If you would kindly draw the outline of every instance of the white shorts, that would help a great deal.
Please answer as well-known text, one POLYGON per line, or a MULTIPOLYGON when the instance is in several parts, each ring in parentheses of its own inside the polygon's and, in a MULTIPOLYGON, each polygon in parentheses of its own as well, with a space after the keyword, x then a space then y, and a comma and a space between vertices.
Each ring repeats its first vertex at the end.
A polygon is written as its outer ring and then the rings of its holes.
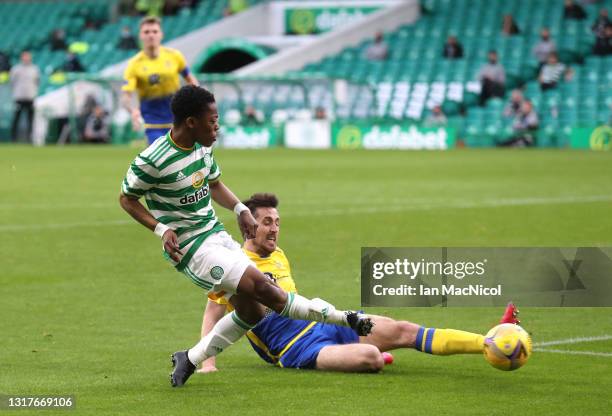
POLYGON ((210 292, 225 292, 224 297, 228 298, 232 295, 236 293, 238 284, 247 267, 254 264, 242 250, 240 244, 233 240, 231 236, 225 231, 221 231, 210 236, 206 239, 194 254, 183 271, 194 283, 210 292))

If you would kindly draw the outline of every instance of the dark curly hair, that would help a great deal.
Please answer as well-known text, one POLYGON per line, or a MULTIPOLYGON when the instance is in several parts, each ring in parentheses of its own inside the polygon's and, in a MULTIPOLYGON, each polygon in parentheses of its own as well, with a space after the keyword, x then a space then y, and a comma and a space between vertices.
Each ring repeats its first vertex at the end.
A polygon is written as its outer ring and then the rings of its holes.
POLYGON ((278 199, 275 194, 269 193, 256 193, 251 195, 249 199, 243 201, 243 204, 247 206, 252 214, 255 216, 256 210, 258 208, 277 208, 279 203, 278 199))
POLYGON ((213 94, 204 88, 197 86, 187 85, 180 88, 174 95, 171 102, 171 108, 174 118, 174 124, 182 124, 188 117, 197 117, 207 111, 210 104, 215 103, 215 99, 213 94))

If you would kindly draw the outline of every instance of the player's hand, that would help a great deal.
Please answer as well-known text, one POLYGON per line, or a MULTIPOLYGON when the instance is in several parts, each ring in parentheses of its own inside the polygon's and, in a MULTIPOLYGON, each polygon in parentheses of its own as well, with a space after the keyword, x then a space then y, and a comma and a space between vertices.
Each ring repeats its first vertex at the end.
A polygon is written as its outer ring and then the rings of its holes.
POLYGON ((251 239, 255 238, 256 232, 258 226, 257 222, 249 210, 244 210, 246 211, 242 211, 238 217, 238 224, 242 235, 244 239, 251 239))
POLYGON ((164 249, 173 260, 178 263, 183 255, 183 252, 179 249, 178 238, 176 234, 173 230, 169 229, 164 233, 162 237, 163 245, 164 249))
POLYGON ((142 117, 140 112, 138 109, 134 109, 131 113, 131 117, 132 127, 133 131, 140 131, 140 130, 142 126, 142 117))

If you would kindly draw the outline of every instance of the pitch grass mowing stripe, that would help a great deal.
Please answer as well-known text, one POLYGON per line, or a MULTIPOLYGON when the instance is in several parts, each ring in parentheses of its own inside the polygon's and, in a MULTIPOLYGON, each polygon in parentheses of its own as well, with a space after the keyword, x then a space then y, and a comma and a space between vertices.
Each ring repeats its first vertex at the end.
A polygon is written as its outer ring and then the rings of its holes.
MULTIPOLYGON (((453 198, 442 199, 435 201, 425 198, 419 200, 415 198, 395 198, 391 200, 379 202, 375 200, 360 200, 356 199, 352 201, 354 205, 369 204, 371 208, 360 207, 352 209, 355 213, 370 212, 382 212, 399 208, 407 210, 426 210, 438 208, 473 208, 552 204, 565 203, 584 203, 612 201, 612 195, 560 195, 562 196, 546 197, 494 198, 479 200, 472 199, 468 200, 453 198)), ((40 211, 88 208, 106 209, 118 205, 110 202, 98 203, 64 203, 60 202, 47 206, 42 206, 38 203, 33 204, 7 203, 0 203, 0 211, 30 209, 40 211)), ((324 205, 345 204, 345 201, 338 201, 311 199, 303 201, 299 199, 291 199, 288 204, 298 206, 310 205, 319 207, 316 211, 310 210, 306 212, 289 212, 285 215, 324 215, 316 212, 324 205)), ((334 215, 335 209, 322 211, 327 215, 334 215)), ((347 213, 346 208, 343 208, 340 214, 347 213)))
POLYGON ((313 211, 294 212, 289 214, 289 216, 326 216, 377 213, 385 213, 411 211, 427 211, 437 209, 450 209, 495 208, 500 207, 542 205, 559 204, 575 204, 612 201, 612 195, 595 195, 593 196, 569 196, 542 198, 525 198, 503 199, 498 198, 478 201, 470 200, 455 200, 451 199, 434 203, 428 203, 416 204, 408 202, 404 203, 393 203, 381 206, 360 207, 350 208, 327 209, 323 208, 313 211))
MULTIPOLYGON (((168 353, 197 342, 203 306, 203 291, 174 271, 159 255, 159 241, 134 221, 130 225, 59 230, 5 233, 1 253, 2 346, 0 350, 0 391, 9 394, 75 394, 79 403, 70 415, 202 415, 208 397, 222 397, 227 413, 253 416, 308 415, 396 416, 411 413, 467 415, 610 415, 611 359, 591 356, 537 353, 524 369, 510 373, 494 370, 479 356, 436 357, 409 351, 397 350, 395 363, 376 376, 278 369, 261 361, 244 339, 217 359, 218 372, 191 379, 185 389, 172 390, 167 383, 168 353)), ((583 241, 612 243, 609 202, 513 207, 507 209, 407 211, 418 216, 380 213, 375 217, 348 216, 316 217, 322 227, 314 227, 310 216, 290 218, 293 213, 356 206, 370 200, 378 207, 486 200, 510 198, 612 195, 612 152, 527 151, 465 151, 432 153, 386 152, 319 152, 270 149, 263 151, 223 151, 227 183, 242 197, 256 191, 272 191, 281 197, 281 216, 288 218, 280 244, 290 258, 300 291, 348 307, 359 303, 359 291, 353 286, 359 247, 369 244, 429 246, 433 244, 490 246, 509 245, 576 245, 583 241), (378 171, 371 181, 361 175, 365 162, 378 171)), ((4 172, 2 207, 24 204, 13 212, 1 211, 0 225, 124 220, 133 221, 116 205, 117 186, 136 150, 116 147, 14 148, 1 146, 0 159, 16 165, 18 172, 4 172), (59 212, 53 204, 97 204, 106 201, 113 209, 92 212, 86 207, 59 212), (29 192, 20 192, 26 182, 29 192)), ((611 308, 520 308, 524 319, 539 341, 610 333, 611 308)), ((428 325, 478 331, 488 328, 502 311, 498 308, 378 308, 368 311, 428 325)), ((552 347, 612 353, 601 342, 552 347)), ((233 212, 223 210, 233 229, 233 212)))
MULTIPOLYGON (((365 207, 336 209, 301 212, 289 212, 283 215, 290 217, 297 216, 321 216, 374 213, 429 210, 435 209, 462 208, 468 209, 472 208, 518 206, 558 204, 563 203, 572 204, 612 201, 612 195, 593 195, 591 196, 568 196, 544 198, 495 199, 478 201, 456 200, 450 200, 446 202, 413 205, 409 203, 397 205, 391 205, 379 207, 375 206, 369 208, 365 207)), ((0 225, 0 232, 7 231, 17 231, 51 229, 63 228, 112 226, 128 224, 134 222, 129 220, 111 220, 109 221, 100 221, 69 223, 65 223, 6 225, 0 225)))
POLYGON ((135 220, 126 219, 122 220, 95 221, 85 222, 63 223, 34 224, 10 225, 4 225, 0 226, 0 232, 20 231, 35 230, 42 230, 47 229, 51 230, 69 228, 92 227, 119 226, 134 223, 135 225, 135 220))

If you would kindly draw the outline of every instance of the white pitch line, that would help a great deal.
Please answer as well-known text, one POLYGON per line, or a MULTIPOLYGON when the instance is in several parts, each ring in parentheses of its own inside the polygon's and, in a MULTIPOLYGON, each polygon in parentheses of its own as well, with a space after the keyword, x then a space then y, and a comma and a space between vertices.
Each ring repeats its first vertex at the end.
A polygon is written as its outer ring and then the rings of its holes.
POLYGON ((557 345, 561 345, 574 344, 588 342, 604 341, 608 340, 612 340, 612 335, 604 335, 600 336, 572 338, 534 343, 534 347, 538 348, 543 347, 557 345))
POLYGON ((583 351, 568 350, 554 349, 538 348, 533 349, 535 352, 554 353, 572 355, 582 355, 593 356, 608 357, 612 357, 612 353, 603 352, 583 351))

